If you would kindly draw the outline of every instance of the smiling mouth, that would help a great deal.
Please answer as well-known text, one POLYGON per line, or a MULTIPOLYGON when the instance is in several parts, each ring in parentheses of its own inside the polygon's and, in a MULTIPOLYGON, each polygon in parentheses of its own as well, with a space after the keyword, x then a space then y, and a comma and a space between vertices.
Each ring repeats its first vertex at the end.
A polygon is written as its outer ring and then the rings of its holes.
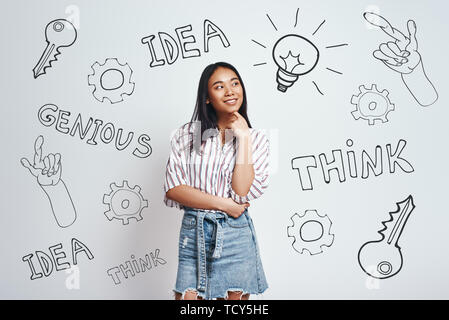
POLYGON ((227 104, 234 105, 237 101, 238 99, 236 98, 232 98, 234 99, 230 99, 223 101, 227 104))

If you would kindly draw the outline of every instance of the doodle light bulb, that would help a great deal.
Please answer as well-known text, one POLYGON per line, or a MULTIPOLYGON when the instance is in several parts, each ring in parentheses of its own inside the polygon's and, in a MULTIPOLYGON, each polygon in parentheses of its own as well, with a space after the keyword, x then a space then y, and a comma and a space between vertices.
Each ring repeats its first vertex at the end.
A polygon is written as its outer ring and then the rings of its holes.
POLYGON ((279 68, 277 74, 278 91, 284 92, 297 81, 298 77, 308 73, 314 69, 318 62, 319 56, 319 52, 316 46, 309 40, 301 36, 294 34, 290 34, 282 37, 277 41, 273 48, 272 55, 275 62, 279 68))

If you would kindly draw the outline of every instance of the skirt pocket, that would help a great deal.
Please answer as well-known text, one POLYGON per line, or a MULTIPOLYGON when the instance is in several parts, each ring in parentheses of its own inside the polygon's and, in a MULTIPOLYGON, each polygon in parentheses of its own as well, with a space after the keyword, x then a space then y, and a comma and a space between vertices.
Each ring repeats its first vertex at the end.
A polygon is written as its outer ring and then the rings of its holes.
POLYGON ((241 228, 248 227, 249 223, 248 219, 244 211, 238 218, 234 218, 230 216, 229 215, 227 219, 227 223, 230 227, 237 228, 241 228))
POLYGON ((197 223, 197 219, 195 215, 185 213, 183 217, 181 228, 187 230, 189 230, 195 228, 197 223))
POLYGON ((192 258, 196 259, 197 251, 196 241, 197 241, 196 227, 197 223, 197 216, 190 214, 184 214, 180 230, 179 239, 179 258, 192 258))

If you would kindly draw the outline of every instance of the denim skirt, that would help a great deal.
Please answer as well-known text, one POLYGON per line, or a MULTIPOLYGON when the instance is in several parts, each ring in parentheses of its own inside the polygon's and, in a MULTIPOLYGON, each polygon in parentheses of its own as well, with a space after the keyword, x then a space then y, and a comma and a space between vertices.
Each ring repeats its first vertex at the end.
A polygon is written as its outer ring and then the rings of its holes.
POLYGON ((205 299, 226 298, 229 291, 239 291, 243 294, 261 294, 268 288, 259 253, 259 249, 252 220, 246 208, 239 218, 234 218, 221 211, 213 212, 201 209, 185 207, 184 214, 180 230, 178 258, 178 268, 175 288, 173 291, 184 295, 186 291, 192 290, 198 293, 199 297, 205 299))

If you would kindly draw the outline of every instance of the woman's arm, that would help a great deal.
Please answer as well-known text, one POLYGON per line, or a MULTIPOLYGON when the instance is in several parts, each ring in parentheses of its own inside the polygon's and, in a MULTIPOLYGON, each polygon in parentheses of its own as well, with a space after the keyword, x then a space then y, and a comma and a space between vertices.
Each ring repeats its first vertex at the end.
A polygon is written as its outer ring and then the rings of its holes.
POLYGON ((210 210, 215 210, 224 211, 226 207, 225 202, 226 198, 221 197, 209 194, 187 185, 179 185, 167 191, 166 193, 166 197, 188 207, 195 208, 210 210))
MULTIPOLYGON (((230 198, 237 203, 242 203, 251 201, 259 197, 264 193, 268 186, 269 172, 269 141, 265 132, 259 131, 250 145, 253 150, 248 154, 244 148, 239 151, 240 155, 237 157, 244 160, 237 160, 233 173, 230 194, 230 198), (244 156, 246 152, 247 157, 244 156), (245 158, 247 162, 245 165, 245 158)), ((245 145, 244 141, 241 145, 245 145)))
POLYGON ((232 189, 239 195, 243 197, 247 195, 254 180, 255 174, 253 165, 252 154, 252 143, 250 134, 238 136, 239 142, 238 151, 237 151, 235 167, 234 168, 232 178, 232 189))

